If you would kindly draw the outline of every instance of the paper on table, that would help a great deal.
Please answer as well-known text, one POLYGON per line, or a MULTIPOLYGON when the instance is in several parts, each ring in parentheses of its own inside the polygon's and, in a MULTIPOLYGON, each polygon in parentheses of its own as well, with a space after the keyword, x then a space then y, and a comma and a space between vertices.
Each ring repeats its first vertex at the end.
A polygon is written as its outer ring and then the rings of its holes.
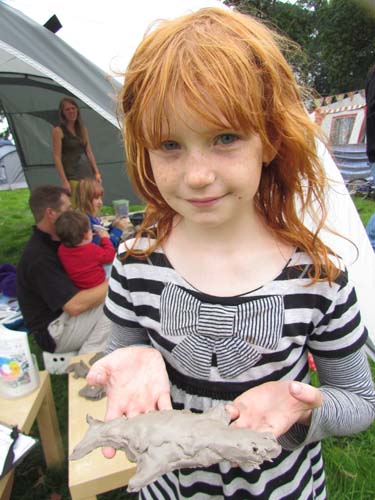
POLYGON ((4 424, 0 424, 0 478, 8 472, 11 468, 15 467, 18 463, 33 447, 37 443, 37 439, 19 432, 16 427, 10 427, 4 424))

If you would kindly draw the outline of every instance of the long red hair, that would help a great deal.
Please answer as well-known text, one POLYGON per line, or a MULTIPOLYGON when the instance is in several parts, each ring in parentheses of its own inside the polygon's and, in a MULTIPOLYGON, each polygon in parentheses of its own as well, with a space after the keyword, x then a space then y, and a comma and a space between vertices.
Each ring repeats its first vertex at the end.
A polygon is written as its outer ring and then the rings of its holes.
POLYGON ((224 128, 229 127, 247 133, 256 132, 260 137, 264 148, 276 156, 264 169, 255 202, 256 209, 279 238, 306 251, 313 261, 313 280, 319 279, 323 268, 328 280, 332 280, 338 272, 329 259, 329 250, 318 237, 319 230, 323 227, 326 216, 324 200, 325 174, 317 156, 316 143, 319 130, 308 116, 301 97, 301 92, 292 72, 281 51, 284 39, 250 16, 223 9, 206 8, 174 20, 164 21, 146 36, 136 51, 127 69, 119 103, 123 119, 123 133, 126 149, 128 174, 137 193, 147 201, 146 215, 138 236, 150 226, 157 224, 156 243, 141 254, 146 256, 170 234, 175 213, 163 199, 154 180, 147 149, 155 148, 160 144, 167 117, 166 109, 174 109, 177 98, 184 103, 184 108, 207 124, 224 128), (307 211, 317 222, 317 229, 314 233, 303 225, 303 216, 307 211))

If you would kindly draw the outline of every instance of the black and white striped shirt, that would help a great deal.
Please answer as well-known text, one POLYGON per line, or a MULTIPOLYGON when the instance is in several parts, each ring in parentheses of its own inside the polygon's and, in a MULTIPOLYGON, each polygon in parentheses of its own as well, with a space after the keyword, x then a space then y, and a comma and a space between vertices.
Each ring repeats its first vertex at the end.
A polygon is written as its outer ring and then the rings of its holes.
MULTIPOLYGON (((231 401, 245 391, 268 381, 293 380, 310 383, 306 352, 312 352, 317 366, 324 399, 323 407, 314 410, 310 428, 296 424, 279 439, 284 451, 272 462, 265 462, 259 470, 247 470, 224 462, 205 469, 183 469, 167 474, 141 491, 140 498, 145 499, 268 499, 326 499, 324 471, 319 440, 327 436, 350 434, 368 428, 375 416, 374 386, 366 357, 362 349, 368 334, 361 321, 355 291, 343 271, 331 285, 325 281, 309 286, 308 272, 311 261, 305 253, 296 250, 279 276, 257 289, 236 297, 216 297, 198 292, 175 271, 161 249, 154 251, 146 261, 132 257, 122 260, 126 248, 121 244, 114 264, 104 311, 114 324, 107 350, 137 344, 150 344, 163 354, 170 380, 174 408, 204 411, 220 402, 231 401)), ((145 238, 138 243, 139 248, 148 244, 145 238)))

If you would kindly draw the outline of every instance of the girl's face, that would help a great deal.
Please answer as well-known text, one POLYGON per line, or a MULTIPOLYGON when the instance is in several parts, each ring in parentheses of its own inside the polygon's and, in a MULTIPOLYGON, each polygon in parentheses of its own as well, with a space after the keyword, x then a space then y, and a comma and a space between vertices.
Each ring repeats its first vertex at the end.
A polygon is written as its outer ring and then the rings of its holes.
POLYGON ((66 120, 67 121, 75 122, 77 120, 78 114, 78 110, 76 106, 69 102, 64 102, 62 108, 62 113, 66 120))
POLYGON ((93 209, 94 211, 93 216, 97 216, 100 212, 101 209, 103 205, 102 196, 97 196, 99 197, 95 197, 92 202, 93 209))
POLYGON ((194 224, 218 227, 232 222, 240 217, 255 217, 254 198, 258 190, 262 169, 262 162, 270 162, 264 153, 261 140, 257 134, 245 135, 235 130, 223 128, 218 130, 209 125, 202 124, 202 121, 185 114, 181 118, 175 115, 170 117, 170 132, 165 136, 157 149, 149 150, 149 155, 156 184, 165 201, 187 221, 194 224))

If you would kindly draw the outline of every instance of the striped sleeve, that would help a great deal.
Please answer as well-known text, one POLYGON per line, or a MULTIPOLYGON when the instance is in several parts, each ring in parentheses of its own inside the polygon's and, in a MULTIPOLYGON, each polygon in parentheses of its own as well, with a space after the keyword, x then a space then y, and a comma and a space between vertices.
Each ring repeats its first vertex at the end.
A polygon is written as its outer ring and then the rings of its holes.
POLYGON ((371 425, 375 418, 375 396, 373 380, 365 351, 362 349, 343 358, 328 358, 313 356, 318 371, 321 384, 320 389, 323 395, 323 405, 313 411, 311 423, 309 427, 299 424, 294 425, 287 433, 280 437, 279 441, 283 448, 291 450, 303 445, 317 441, 327 437, 348 435, 363 431, 371 425))
POLYGON ((333 290, 329 306, 308 338, 308 348, 313 354, 321 385, 320 389, 323 395, 323 406, 313 411, 310 427, 296 424, 284 435, 280 438, 280 442, 285 449, 294 449, 298 447, 333 435, 337 436, 353 434, 364 430, 370 426, 375 417, 375 403, 374 384, 364 347, 368 333, 362 322, 355 290, 347 278, 347 273, 343 272, 336 283, 337 288, 333 290))
POLYGON ((148 334, 143 328, 127 328, 112 322, 112 326, 111 331, 105 350, 105 355, 119 348, 127 347, 137 345, 144 345, 142 346, 150 345, 150 342, 148 334))
POLYGON ((367 337, 367 330, 362 322, 358 303, 355 290, 352 284, 348 281, 346 273, 342 273, 334 287, 331 288, 331 298, 328 309, 324 313, 308 339, 308 347, 314 356, 329 358, 337 358, 344 357, 358 350, 365 344, 367 337))
POLYGON ((147 331, 139 323, 128 284, 128 279, 126 275, 126 265, 124 265, 123 257, 125 256, 125 248, 123 243, 119 248, 118 253, 114 261, 112 269, 108 292, 104 308, 105 313, 112 323, 111 333, 105 350, 106 354, 116 349, 133 345, 146 345, 150 343, 147 331))
POLYGON ((135 311, 131 294, 129 289, 127 276, 126 275, 126 265, 123 263, 122 259, 125 255, 123 244, 121 244, 113 263, 107 296, 104 307, 104 312, 110 320, 124 327, 131 328, 138 328, 139 326, 135 311))

